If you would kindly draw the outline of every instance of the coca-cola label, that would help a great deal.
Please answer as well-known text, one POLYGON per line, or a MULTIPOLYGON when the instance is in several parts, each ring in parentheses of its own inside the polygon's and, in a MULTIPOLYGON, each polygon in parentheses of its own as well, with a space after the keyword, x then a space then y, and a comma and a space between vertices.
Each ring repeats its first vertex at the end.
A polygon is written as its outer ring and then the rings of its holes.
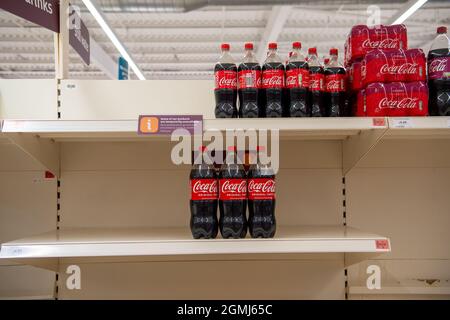
POLYGON ((324 74, 320 73, 310 73, 309 77, 310 79, 309 86, 310 90, 315 91, 323 91, 324 87, 325 78, 324 74))
POLYGON ((362 47, 366 49, 396 49, 401 48, 400 44, 399 43, 400 39, 390 38, 388 38, 380 40, 372 40, 368 38, 362 42, 362 47))
POLYGON ((406 63, 399 65, 391 65, 387 63, 380 68, 380 73, 383 74, 394 74, 405 75, 422 74, 422 70, 420 69, 419 71, 419 65, 416 63, 406 63))
POLYGON ((190 181, 191 187, 191 200, 216 200, 218 197, 218 184, 216 179, 193 179, 190 181))
POLYGON ((309 79, 309 72, 307 69, 301 68, 295 68, 286 71, 286 82, 285 84, 287 89, 296 88, 308 88, 310 80, 309 79))
POLYGON ((262 88, 266 89, 271 88, 283 88, 284 86, 284 70, 280 69, 271 69, 267 70, 262 71, 262 88))
POLYGON ((220 70, 215 72, 215 88, 218 89, 236 89, 237 87, 237 73, 236 71, 228 70, 220 70))
POLYGON ((238 72, 238 85, 239 89, 256 88, 260 88, 261 86, 261 71, 259 70, 253 70, 247 69, 249 70, 242 70, 238 72))
POLYGON ((346 91, 346 75, 344 74, 334 74, 330 75, 326 75, 325 82, 326 82, 325 89, 326 91, 331 93, 336 92, 342 92, 346 91))
POLYGON ((390 99, 386 97, 382 99, 381 99, 378 106, 379 109, 410 109, 419 108, 422 101, 418 98, 411 98, 407 97, 402 99, 390 99))
POLYGON ((256 178, 248 180, 248 196, 249 200, 271 200, 275 199, 275 180, 268 178, 256 178))
POLYGON ((446 78, 450 78, 450 57, 448 56, 446 57, 439 57, 433 58, 428 61, 428 76, 430 80, 446 78))
POLYGON ((219 200, 243 200, 247 198, 247 179, 220 179, 219 182, 220 187, 219 190, 219 200))

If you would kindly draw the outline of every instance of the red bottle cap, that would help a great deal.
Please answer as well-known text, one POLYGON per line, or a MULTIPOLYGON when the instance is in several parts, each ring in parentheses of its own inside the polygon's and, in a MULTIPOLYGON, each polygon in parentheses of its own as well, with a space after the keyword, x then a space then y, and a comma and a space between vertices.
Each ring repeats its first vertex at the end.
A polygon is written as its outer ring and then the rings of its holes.
POLYGON ((257 150, 258 152, 261 151, 263 152, 267 149, 266 148, 265 146, 257 146, 257 150))
POLYGON ((293 42, 292 44, 292 48, 297 49, 301 49, 301 42, 293 42))
POLYGON ((269 43, 268 46, 269 49, 277 49, 277 43, 269 43))
POLYGON ((313 47, 314 48, 309 48, 308 50, 308 54, 317 54, 317 48, 313 47))
POLYGON ((329 58, 325 58, 324 60, 324 64, 327 65, 328 64, 330 59, 329 58))
POLYGON ((338 49, 336 48, 331 48, 330 51, 330 55, 338 55, 338 49))
POLYGON ((200 146, 199 149, 202 153, 203 152, 207 151, 207 147, 205 146, 200 146))
POLYGON ((224 50, 230 50, 230 45, 226 43, 222 44, 221 45, 221 49, 224 50))
POLYGON ((446 34, 447 32, 447 27, 445 26, 441 26, 437 28, 437 33, 440 34, 446 34))
POLYGON ((237 148, 236 146, 230 146, 226 149, 231 152, 236 152, 237 148))
POLYGON ((253 43, 245 43, 244 48, 247 50, 253 50, 254 46, 253 48, 253 43))

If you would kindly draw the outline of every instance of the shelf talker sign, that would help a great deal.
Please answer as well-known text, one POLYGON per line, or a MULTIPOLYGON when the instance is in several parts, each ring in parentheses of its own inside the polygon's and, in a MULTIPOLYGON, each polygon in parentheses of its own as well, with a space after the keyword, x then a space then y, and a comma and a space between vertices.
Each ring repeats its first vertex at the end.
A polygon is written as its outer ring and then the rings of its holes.
POLYGON ((59 25, 60 21, 59 14, 59 0, 0 0, 0 8, 5 10, 13 14, 21 17, 29 21, 37 24, 54 32, 59 33, 60 29, 59 25))
POLYGON ((127 61, 127 60, 122 57, 119 57, 118 64, 118 80, 128 80, 129 78, 129 65, 127 61))
POLYGON ((70 5, 69 10, 69 43, 73 48, 80 56, 86 65, 90 65, 90 37, 88 29, 84 23, 81 19, 80 14, 80 7, 70 5))
POLYGON ((179 129, 183 129, 192 135, 198 133, 202 133, 203 127, 203 115, 143 115, 139 117, 138 134, 145 135, 171 135, 175 130, 179 129))

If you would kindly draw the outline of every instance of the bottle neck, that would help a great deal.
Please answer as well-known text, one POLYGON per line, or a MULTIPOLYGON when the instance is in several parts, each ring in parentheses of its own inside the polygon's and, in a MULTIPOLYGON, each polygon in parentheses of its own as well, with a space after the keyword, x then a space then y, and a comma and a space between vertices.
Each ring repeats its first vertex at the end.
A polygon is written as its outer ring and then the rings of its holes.
POLYGON ((300 48, 293 48, 292 52, 292 56, 290 57, 289 61, 294 61, 298 62, 305 61, 305 59, 302 53, 300 48))
POLYGON ((243 61, 246 63, 255 63, 257 62, 255 56, 253 52, 254 51, 250 49, 246 49, 245 52, 243 61))
POLYGON ((308 59, 308 64, 311 66, 320 66, 320 65, 317 54, 309 54, 308 59))
POLYGON ((327 67, 339 67, 339 65, 338 56, 336 55, 331 55, 330 58, 329 63, 328 61, 327 67))
POLYGON ((220 57, 219 62, 224 63, 234 63, 233 59, 229 51, 230 50, 222 50, 222 53, 220 57))

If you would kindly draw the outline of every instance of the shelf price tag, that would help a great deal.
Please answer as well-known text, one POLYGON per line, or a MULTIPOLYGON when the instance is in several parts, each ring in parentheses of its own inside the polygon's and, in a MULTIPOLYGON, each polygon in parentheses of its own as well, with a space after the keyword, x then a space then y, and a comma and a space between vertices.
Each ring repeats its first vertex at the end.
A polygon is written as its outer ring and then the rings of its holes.
POLYGON ((386 125, 386 121, 385 118, 374 118, 372 119, 373 123, 373 126, 380 127, 384 127, 386 125))
POLYGON ((413 127, 412 122, 410 118, 403 118, 399 119, 392 119, 392 122, 393 128, 411 128, 413 127))
POLYGON ((386 239, 378 239, 380 240, 375 240, 375 244, 376 250, 389 250, 389 241, 386 239))
POLYGON ((202 134, 203 126, 203 115, 140 115, 138 123, 138 134, 145 135, 168 135, 172 134, 175 130, 180 129, 186 130, 191 134, 202 134))

